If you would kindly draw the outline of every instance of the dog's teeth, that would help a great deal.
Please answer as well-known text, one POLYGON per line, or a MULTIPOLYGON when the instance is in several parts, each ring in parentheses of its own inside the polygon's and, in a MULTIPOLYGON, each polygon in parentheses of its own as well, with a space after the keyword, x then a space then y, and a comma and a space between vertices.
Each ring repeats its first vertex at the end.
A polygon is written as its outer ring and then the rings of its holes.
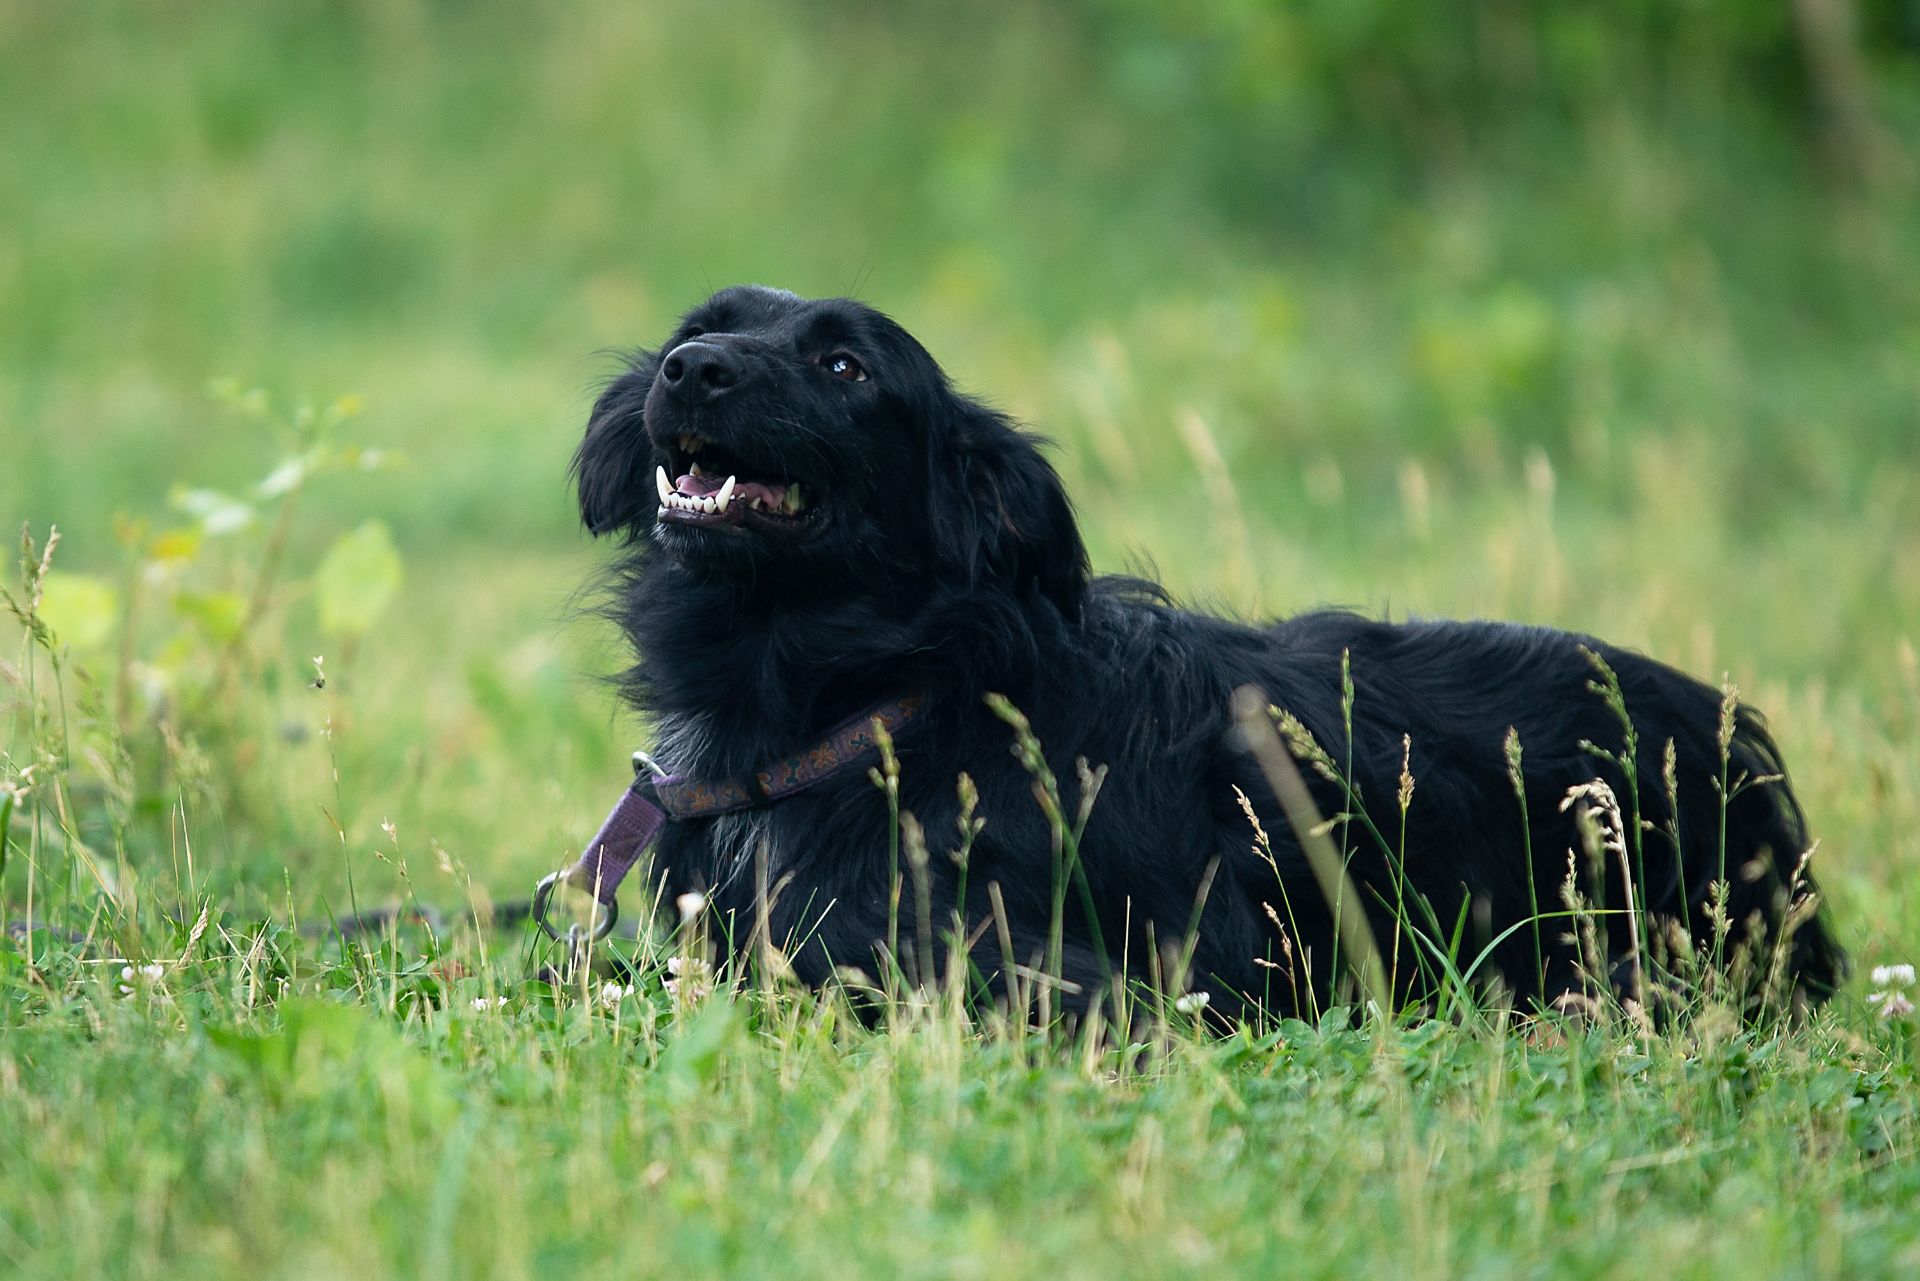
POLYGON ((726 512, 736 486, 736 477, 730 474, 716 495, 717 510, 722 513, 726 512))
POLYGON ((656 481, 660 498, 663 503, 669 503, 673 497, 674 491, 663 465, 658 465, 656 471, 656 481))
POLYGON ((697 462, 691 463, 690 474, 697 477, 703 475, 701 466, 697 462))

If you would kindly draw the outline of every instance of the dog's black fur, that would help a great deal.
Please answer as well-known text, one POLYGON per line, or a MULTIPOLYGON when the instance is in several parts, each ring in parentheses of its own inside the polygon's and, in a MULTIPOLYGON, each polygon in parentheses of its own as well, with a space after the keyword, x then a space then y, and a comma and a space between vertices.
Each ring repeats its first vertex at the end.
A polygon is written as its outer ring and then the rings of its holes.
MULTIPOLYGON (((1093 577, 1067 494, 1033 438, 952 387, 932 357, 902 327, 862 304, 741 286, 697 306, 658 350, 639 352, 599 398, 574 464, 586 526, 626 539, 611 604, 639 659, 623 679, 626 696, 652 718, 664 763, 694 777, 737 777, 810 746, 834 725, 889 697, 921 692, 930 709, 899 736, 900 802, 931 834, 932 921, 949 923, 960 873, 944 852, 956 843, 957 775, 973 777, 985 822, 966 869, 964 910, 980 982, 1003 991, 1003 919, 1019 966, 1038 964, 1045 954, 1057 867, 1048 827, 1006 725, 982 700, 997 691, 1028 715, 1073 809, 1075 758, 1110 769, 1080 845, 1089 898, 1067 895, 1062 962, 1070 1004, 1096 998, 1122 967, 1146 977, 1153 953, 1192 937, 1191 981, 1220 1017, 1301 1009, 1333 996, 1331 913, 1262 773, 1233 728, 1231 694, 1249 684, 1299 719, 1352 777, 1375 824, 1398 849, 1403 744, 1416 788, 1405 819, 1404 872, 1412 922, 1468 958, 1493 942, 1490 967, 1523 1000, 1550 1001, 1583 986, 1565 919, 1543 921, 1544 988, 1536 968, 1531 907, 1556 913, 1578 836, 1567 790, 1600 777, 1629 805, 1626 774, 1587 745, 1621 751, 1624 728, 1594 689, 1589 648, 1615 670, 1637 733, 1644 908, 1708 941, 1710 886, 1726 869, 1732 939, 1775 945, 1811 841, 1772 740, 1756 712, 1739 707, 1730 740, 1722 859, 1720 692, 1659 663, 1576 634, 1493 622, 1382 622, 1330 611, 1257 626, 1177 609, 1149 582, 1093 577), (654 473, 686 470, 685 433, 706 438, 707 471, 803 487, 812 504, 795 519, 734 524, 665 512, 654 473), (1524 746, 1525 822, 1509 776, 1508 727, 1524 746), (1261 815, 1278 869, 1257 852, 1236 788, 1261 815), (1670 814, 1661 760, 1667 744, 1676 752, 1679 814, 1670 814), (1349 741, 1341 687, 1344 654, 1354 687, 1349 741)), ((756 885, 771 887, 770 931, 803 979, 820 984, 840 965, 872 970, 895 915, 888 807, 863 767, 762 809, 669 825, 649 879, 670 893, 704 890, 724 920, 754 921, 756 885)), ((1395 937, 1395 870, 1378 843, 1353 820, 1337 827, 1383 952, 1398 952, 1402 997, 1420 997, 1419 941, 1395 937)), ((1781 955, 1787 993, 1816 1001, 1834 988, 1844 959, 1817 915, 1799 923, 1781 955)), ((1581 855, 1581 893, 1614 908, 1627 902, 1618 866, 1596 883, 1581 855)), ((1322 814, 1347 810, 1341 791, 1307 769, 1322 814)), ((905 954, 917 915, 910 875, 896 912, 905 954)), ((1628 929, 1610 927, 1616 984, 1628 929)))

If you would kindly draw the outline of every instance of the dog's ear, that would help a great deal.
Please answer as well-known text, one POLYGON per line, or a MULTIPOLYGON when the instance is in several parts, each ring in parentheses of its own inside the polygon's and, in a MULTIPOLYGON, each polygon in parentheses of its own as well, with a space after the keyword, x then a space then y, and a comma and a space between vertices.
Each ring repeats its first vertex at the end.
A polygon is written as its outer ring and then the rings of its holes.
POLYGON ((945 442, 937 441, 931 460, 929 520, 936 553, 945 567, 971 583, 998 582, 1021 594, 1035 588, 1069 620, 1078 621, 1090 579, 1088 557, 1063 483, 1041 451, 1042 440, 1018 431, 1002 416, 954 396, 959 407, 949 421, 945 442))
POLYGON ((593 536, 647 528, 657 512, 656 489, 647 470, 653 453, 643 425, 644 404, 651 386, 655 361, 650 352, 635 355, 628 370, 613 380, 596 400, 583 439, 574 456, 571 471, 577 490, 583 523, 593 536))

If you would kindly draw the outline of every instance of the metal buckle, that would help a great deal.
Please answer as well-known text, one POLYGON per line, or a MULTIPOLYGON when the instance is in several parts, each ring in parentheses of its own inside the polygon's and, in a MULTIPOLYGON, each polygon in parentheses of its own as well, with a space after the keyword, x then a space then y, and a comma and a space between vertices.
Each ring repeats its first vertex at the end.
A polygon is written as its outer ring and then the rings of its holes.
POLYGON ((650 773, 656 781, 668 778, 668 772, 661 766, 645 751, 636 750, 632 754, 632 764, 636 778, 641 777, 643 772, 650 773))
POLYGON ((577 951, 582 945, 600 941, 611 933, 619 917, 618 901, 602 903, 595 897, 595 910, 590 919, 592 929, 586 932, 578 922, 569 924, 564 934, 555 928, 548 917, 549 905, 555 886, 569 878, 569 872, 564 870, 549 874, 538 882, 532 901, 530 914, 537 926, 551 939, 566 943, 577 951))

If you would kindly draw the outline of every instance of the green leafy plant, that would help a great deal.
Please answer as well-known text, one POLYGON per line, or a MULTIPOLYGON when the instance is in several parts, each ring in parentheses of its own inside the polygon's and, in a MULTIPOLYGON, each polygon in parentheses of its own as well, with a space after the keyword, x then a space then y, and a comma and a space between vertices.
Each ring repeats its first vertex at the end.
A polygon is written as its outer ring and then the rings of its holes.
POLYGON ((24 528, 18 589, 0 589, 24 636, 19 662, 0 672, 14 733, 0 768, 5 834, 17 819, 25 835, 0 843, 0 873, 21 844, 34 882, 50 872, 72 906, 85 882, 122 907, 137 863, 127 839, 132 825, 174 825, 181 807, 204 803, 223 813, 243 804, 252 768, 282 735, 276 702, 259 694, 292 684, 284 673, 304 670, 311 656, 290 644, 289 608, 311 597, 319 633, 339 654, 331 670, 341 672, 388 608, 403 582, 402 559, 385 524, 373 519, 328 538, 309 571, 298 518, 303 494, 318 480, 377 472, 396 464, 395 456, 349 439, 362 405, 354 396, 277 411, 266 392, 222 381, 211 388, 215 404, 257 426, 273 446, 273 462, 260 481, 241 493, 176 483, 167 495, 168 519, 118 515, 113 530, 122 558, 117 574, 71 570, 57 560, 58 529, 39 542, 24 528), (43 855, 55 845, 65 854, 61 869, 48 867, 43 855))

